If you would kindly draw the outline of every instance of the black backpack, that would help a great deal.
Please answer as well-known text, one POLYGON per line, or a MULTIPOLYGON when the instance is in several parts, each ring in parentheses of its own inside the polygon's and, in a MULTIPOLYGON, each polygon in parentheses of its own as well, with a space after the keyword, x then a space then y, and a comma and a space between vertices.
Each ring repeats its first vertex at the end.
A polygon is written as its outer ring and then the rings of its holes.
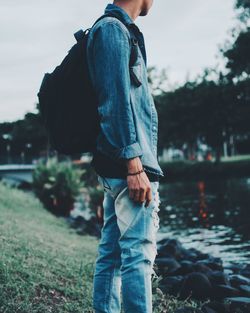
MULTIPOLYGON (((45 73, 38 95, 39 102, 38 107, 48 135, 49 146, 61 154, 71 155, 95 151, 96 138, 100 129, 100 122, 97 108, 98 104, 94 89, 91 83, 88 67, 86 50, 89 31, 90 27, 84 31, 82 29, 74 34, 77 43, 70 49, 60 65, 56 67, 52 73, 45 73)), ((131 41, 130 72, 131 78, 138 87, 141 83, 133 72, 132 67, 136 60, 138 51, 137 41, 132 29, 125 24, 130 33, 131 41)), ((93 26, 101 19, 107 16, 115 17, 122 21, 120 17, 114 13, 107 13, 98 18, 93 26)))

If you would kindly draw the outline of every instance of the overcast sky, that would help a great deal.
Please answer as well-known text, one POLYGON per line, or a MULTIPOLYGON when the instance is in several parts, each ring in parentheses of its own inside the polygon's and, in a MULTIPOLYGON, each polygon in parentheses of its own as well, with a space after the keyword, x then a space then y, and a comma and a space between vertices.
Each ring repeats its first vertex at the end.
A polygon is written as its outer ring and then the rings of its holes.
MULTIPOLYGON (((27 111, 35 112, 35 104, 37 100, 37 93, 44 73, 52 71, 61 61, 74 42, 73 33, 81 28, 88 28, 98 16, 102 14, 106 5, 113 1, 97 0, 21 0, 0 0, 0 122, 11 121, 22 118, 27 111)), ((164 68, 168 69, 168 75, 171 83, 179 83, 184 82, 188 74, 192 79, 206 67, 215 66, 218 62, 218 48, 229 36, 229 31, 235 23, 234 0, 154 0, 154 5, 147 17, 138 17, 135 22, 144 34, 149 66, 155 65, 160 69, 164 68)))

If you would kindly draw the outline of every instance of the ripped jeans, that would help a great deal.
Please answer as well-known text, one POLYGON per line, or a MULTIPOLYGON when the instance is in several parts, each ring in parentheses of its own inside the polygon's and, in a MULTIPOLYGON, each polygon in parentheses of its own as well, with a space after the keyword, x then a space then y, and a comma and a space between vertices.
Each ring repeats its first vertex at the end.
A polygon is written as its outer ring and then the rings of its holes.
POLYGON ((154 261, 157 254, 156 239, 156 234, 159 227, 159 219, 158 214, 160 201, 158 192, 159 182, 151 182, 152 198, 147 208, 144 203, 134 202, 129 196, 127 183, 126 179, 114 178, 110 178, 98 176, 98 179, 104 190, 104 198, 103 202, 104 214, 104 223, 101 232, 101 237, 98 249, 98 255, 96 260, 93 285, 93 307, 96 313, 116 313, 121 312, 121 298, 120 293, 122 293, 122 304, 125 313, 152 313, 152 279, 151 274, 155 275, 153 267, 154 261))

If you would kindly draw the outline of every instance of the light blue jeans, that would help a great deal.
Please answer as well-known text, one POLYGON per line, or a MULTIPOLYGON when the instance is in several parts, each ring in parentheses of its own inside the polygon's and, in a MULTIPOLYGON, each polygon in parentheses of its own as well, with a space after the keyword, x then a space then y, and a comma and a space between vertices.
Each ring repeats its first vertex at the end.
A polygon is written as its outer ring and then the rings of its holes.
POLYGON ((153 267, 155 258, 157 254, 156 239, 156 234, 159 227, 159 218, 158 214, 160 201, 158 192, 159 182, 151 182, 152 194, 152 200, 147 208, 144 203, 134 202, 129 196, 127 184, 127 180, 118 178, 97 177, 104 190, 104 198, 103 202, 104 214, 104 223, 101 232, 101 237, 98 249, 98 254, 95 265, 93 293, 93 307, 96 313, 116 313, 121 312, 121 292, 123 308, 125 313, 152 313, 152 279, 151 275, 156 275, 153 267))

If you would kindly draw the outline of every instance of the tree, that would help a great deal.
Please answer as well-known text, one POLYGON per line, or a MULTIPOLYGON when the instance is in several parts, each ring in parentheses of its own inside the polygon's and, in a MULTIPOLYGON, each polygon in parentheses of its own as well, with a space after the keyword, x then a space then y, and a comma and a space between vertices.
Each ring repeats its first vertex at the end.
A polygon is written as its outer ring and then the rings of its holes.
POLYGON ((207 144, 214 148, 218 160, 220 159, 223 142, 225 139, 224 134, 230 134, 238 124, 233 121, 237 111, 233 101, 236 97, 236 90, 222 75, 218 82, 212 81, 204 77, 202 81, 188 82, 174 91, 160 94, 156 99, 157 108, 159 113, 159 145, 164 147, 173 145, 180 148, 186 142, 190 148, 195 146, 198 138, 204 138, 207 144))
POLYGON ((250 17, 250 0, 237 0, 235 6, 235 8, 240 10, 239 17, 239 18, 242 22, 246 24, 249 21, 250 17))
POLYGON ((239 19, 240 23, 238 28, 234 28, 232 32, 233 42, 230 46, 223 49, 222 51, 223 55, 227 60, 226 67, 229 71, 228 76, 229 79, 233 79, 238 81, 250 78, 250 29, 249 25, 250 17, 250 0, 237 0, 235 6, 239 13, 239 19))
POLYGON ((244 80, 245 79, 250 78, 250 29, 248 26, 246 29, 241 32, 240 33, 234 42, 232 46, 232 47, 225 51, 224 52, 224 56, 227 60, 226 67, 229 70, 228 77, 230 79, 244 80))
POLYGON ((27 113, 24 118, 24 119, 13 122, 13 128, 11 132, 14 150, 13 152, 18 155, 24 148, 27 144, 31 144, 30 153, 34 155, 38 155, 40 151, 46 147, 47 139, 46 131, 43 125, 39 114, 31 113, 27 113))

